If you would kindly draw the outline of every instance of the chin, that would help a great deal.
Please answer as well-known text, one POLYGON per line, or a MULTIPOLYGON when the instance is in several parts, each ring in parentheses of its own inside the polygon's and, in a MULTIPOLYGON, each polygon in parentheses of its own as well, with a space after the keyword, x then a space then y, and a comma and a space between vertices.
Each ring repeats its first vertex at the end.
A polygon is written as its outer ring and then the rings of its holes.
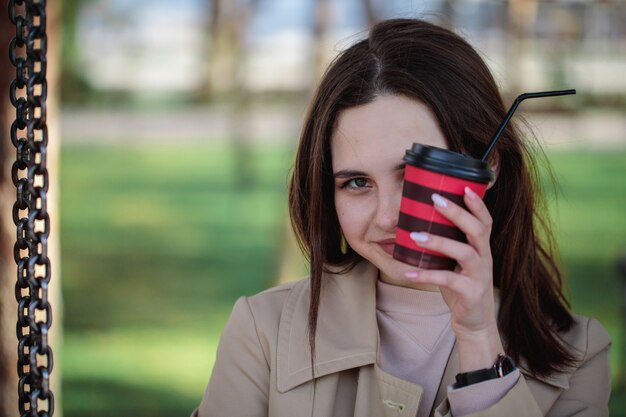
POLYGON ((392 255, 379 248, 375 248, 378 250, 371 250, 371 247, 361 248, 352 246, 353 250, 363 258, 371 263, 380 271, 379 278, 382 273, 395 283, 406 283, 409 281, 405 277, 405 273, 417 269, 416 267, 394 259, 392 255))
POLYGON ((405 278, 405 273, 409 271, 413 271, 417 269, 416 267, 402 262, 395 259, 388 255, 388 259, 385 259, 385 262, 375 263, 373 262, 375 266, 379 269, 380 273, 385 275, 390 279, 397 283, 407 283, 408 281, 406 277, 405 278))

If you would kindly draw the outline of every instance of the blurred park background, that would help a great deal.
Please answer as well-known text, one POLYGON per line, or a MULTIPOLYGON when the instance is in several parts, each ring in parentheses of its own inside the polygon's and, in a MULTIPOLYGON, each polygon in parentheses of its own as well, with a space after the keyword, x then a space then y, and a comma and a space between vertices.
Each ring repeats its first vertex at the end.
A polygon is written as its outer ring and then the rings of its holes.
MULTIPOLYGON (((367 27, 378 20, 394 17, 419 17, 456 29, 484 54, 509 104, 521 92, 576 87, 578 95, 523 103, 516 117, 524 117, 537 135, 559 184, 548 195, 567 279, 568 292, 575 312, 599 318, 613 338, 611 416, 626 416, 625 282, 616 265, 626 253, 626 5, 623 0, 298 0, 152 0, 65 0, 49 5, 49 99, 51 199, 55 248, 55 374, 56 414, 68 417, 188 416, 200 400, 210 374, 219 335, 235 299, 307 273, 288 230, 286 188, 290 165, 309 97, 326 64, 338 52, 364 36, 367 27)), ((13 415, 15 335, 14 267, 11 254, 14 238, 10 210, 15 193, 7 173, 2 174, 1 317, 0 416, 13 415)), ((6 125, 15 115, 5 92, 15 70, 2 63, 2 140, 9 143, 6 125)), ((2 57, 15 28, 1 15, 2 57)), ((6 172, 15 151, 3 143, 2 162, 6 172)))

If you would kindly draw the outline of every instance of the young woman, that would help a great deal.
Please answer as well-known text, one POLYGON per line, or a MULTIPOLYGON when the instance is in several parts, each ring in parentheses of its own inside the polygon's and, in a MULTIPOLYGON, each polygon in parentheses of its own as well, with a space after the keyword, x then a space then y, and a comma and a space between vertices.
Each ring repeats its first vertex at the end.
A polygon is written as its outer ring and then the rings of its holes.
POLYGON ((610 390, 609 356, 610 338, 597 320, 572 315, 562 292, 561 274, 555 262, 549 230, 542 218, 534 160, 515 127, 506 128, 489 161, 496 175, 483 200, 467 188, 461 206, 437 194, 431 195, 434 208, 467 235, 466 244, 418 230, 411 234, 416 246, 444 254, 458 262, 454 271, 418 269, 392 258, 403 183, 403 155, 413 142, 453 150, 479 159, 506 112, 494 80, 484 62, 470 45, 454 33, 423 21, 402 19, 382 22, 371 29, 369 36, 341 53, 326 72, 314 97, 302 132, 290 186, 290 217, 299 241, 311 264, 310 278, 237 300, 221 340, 211 380, 196 415, 202 417, 233 416, 467 416, 607 416, 610 390))

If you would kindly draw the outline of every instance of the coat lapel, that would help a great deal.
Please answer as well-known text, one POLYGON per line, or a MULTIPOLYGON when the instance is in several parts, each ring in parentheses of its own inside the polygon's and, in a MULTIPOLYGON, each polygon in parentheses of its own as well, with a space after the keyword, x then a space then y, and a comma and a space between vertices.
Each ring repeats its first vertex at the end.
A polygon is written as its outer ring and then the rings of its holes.
POLYGON ((447 387, 455 382, 455 377, 458 372, 459 367, 458 358, 457 348, 456 341, 449 356, 442 378, 440 382, 431 413, 432 416, 435 410, 447 397, 447 387))
MULTIPOLYGON (((349 369, 375 363, 377 358, 378 334, 376 318, 376 290, 377 269, 368 262, 362 262, 345 274, 323 274, 323 290, 320 300, 316 341, 315 376, 319 377, 349 369)), ((298 282, 291 292, 285 304, 279 326, 277 353, 277 387, 279 392, 285 392, 303 383, 313 379, 309 343, 308 320, 308 311, 310 303, 310 293, 309 280, 298 282)))

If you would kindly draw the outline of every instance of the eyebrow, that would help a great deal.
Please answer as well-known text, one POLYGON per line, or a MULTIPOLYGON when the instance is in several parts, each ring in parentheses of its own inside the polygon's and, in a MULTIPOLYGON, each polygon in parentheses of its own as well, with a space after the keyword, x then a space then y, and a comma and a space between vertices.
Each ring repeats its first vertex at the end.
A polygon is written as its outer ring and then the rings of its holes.
POLYGON ((365 172, 353 170, 342 170, 333 174, 334 179, 335 178, 348 178, 362 176, 366 176, 365 172))
MULTIPOLYGON (((334 178, 350 178, 363 176, 367 176, 366 172, 354 170, 342 170, 335 172, 333 175, 334 178)), ((394 171, 396 171, 403 170, 405 167, 405 163, 403 162, 394 167, 394 171)))

